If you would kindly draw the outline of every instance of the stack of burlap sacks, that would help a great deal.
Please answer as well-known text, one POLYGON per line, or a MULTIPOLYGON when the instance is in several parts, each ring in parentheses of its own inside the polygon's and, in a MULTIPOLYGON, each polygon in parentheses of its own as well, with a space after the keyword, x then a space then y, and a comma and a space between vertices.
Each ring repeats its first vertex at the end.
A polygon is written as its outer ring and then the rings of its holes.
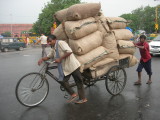
POLYGON ((59 11, 54 14, 54 17, 62 23, 54 30, 53 34, 57 36, 57 39, 66 41, 69 45, 73 51, 74 54, 81 64, 81 72, 83 72, 86 74, 90 75, 92 78, 99 77, 105 74, 111 67, 115 65, 119 65, 119 59, 124 59, 122 58, 130 57, 129 67, 133 66, 137 63, 137 59, 134 55, 136 49, 135 48, 133 44, 130 40, 133 36, 132 32, 128 31, 130 30, 125 29, 127 25, 127 21, 124 19, 120 17, 106 17, 100 12, 101 6, 99 3, 87 3, 83 4, 79 4, 73 5, 70 7, 59 11))

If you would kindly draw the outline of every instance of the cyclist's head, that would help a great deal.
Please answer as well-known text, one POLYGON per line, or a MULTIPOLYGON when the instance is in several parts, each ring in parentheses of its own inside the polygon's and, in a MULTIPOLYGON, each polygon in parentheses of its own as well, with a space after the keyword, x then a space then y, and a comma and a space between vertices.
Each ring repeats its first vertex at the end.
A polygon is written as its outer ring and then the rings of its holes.
POLYGON ((50 40, 56 40, 57 39, 55 35, 49 35, 47 39, 47 41, 50 40))
POLYGON ((51 35, 47 37, 47 41, 49 45, 54 46, 56 42, 56 36, 55 35, 51 35))

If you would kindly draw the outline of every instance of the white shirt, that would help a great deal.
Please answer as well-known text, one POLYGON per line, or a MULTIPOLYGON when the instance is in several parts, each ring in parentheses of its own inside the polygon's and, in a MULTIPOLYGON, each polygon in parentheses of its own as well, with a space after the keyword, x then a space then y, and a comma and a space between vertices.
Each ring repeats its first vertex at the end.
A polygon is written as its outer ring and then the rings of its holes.
POLYGON ((41 41, 41 44, 47 44, 47 37, 44 35, 42 35, 39 40, 41 41))
MULTIPOLYGON (((80 67, 80 63, 79 62, 76 58, 73 53, 71 55, 62 60, 62 68, 65 76, 69 75, 70 74, 74 71, 79 67, 80 67)), ((72 51, 71 49, 65 41, 59 41, 58 44, 59 44, 58 46, 59 56, 61 57, 67 52, 72 52, 72 51)), ((56 55, 55 49, 56 47, 55 45, 51 50, 49 54, 48 53, 47 57, 52 58, 54 58, 56 55)))

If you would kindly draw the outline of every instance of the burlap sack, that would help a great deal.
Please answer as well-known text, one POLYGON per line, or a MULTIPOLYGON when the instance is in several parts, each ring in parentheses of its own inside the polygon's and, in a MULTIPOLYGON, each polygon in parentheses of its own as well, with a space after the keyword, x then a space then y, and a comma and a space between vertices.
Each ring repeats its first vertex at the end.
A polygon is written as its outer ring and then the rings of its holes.
POLYGON ((87 36, 77 40, 73 40, 69 39, 69 45, 75 54, 80 55, 81 55, 85 54, 94 49, 98 47, 102 44, 102 33, 99 31, 97 31, 87 36))
POLYGON ((108 24, 111 29, 125 29, 127 25, 127 22, 124 18, 120 17, 106 17, 108 24))
POLYGON ((73 40, 79 39, 92 33, 96 31, 97 31, 98 28, 97 25, 95 18, 91 17, 89 18, 77 21, 69 21, 65 22, 65 30, 67 34, 67 36, 71 39, 75 39, 73 40))
POLYGON ((62 10, 56 12, 53 17, 57 19, 57 20, 61 22, 66 20, 66 16, 68 9, 67 7, 66 9, 62 9, 62 10))
POLYGON ((76 56, 76 57, 81 64, 81 72, 85 69, 89 68, 90 67, 94 64, 100 61, 104 58, 105 58, 105 57, 109 52, 107 49, 102 46, 101 46, 97 48, 92 50, 92 51, 89 52, 85 54, 80 56, 76 56))
POLYGON ((136 51, 136 49, 132 41, 120 40, 117 41, 118 46, 118 50, 120 54, 132 54, 133 55, 136 51))
POLYGON ((54 30, 53 35, 54 35, 58 38, 56 39, 63 40, 68 40, 68 37, 66 35, 62 26, 62 24, 61 24, 54 30))
POLYGON ((134 37, 133 36, 132 32, 127 29, 116 29, 114 30, 113 31, 115 35, 117 41, 118 40, 129 40, 134 37))
POLYGON ((117 42, 113 33, 114 32, 109 32, 105 34, 104 37, 102 44, 102 46, 108 49, 109 49, 110 53, 105 57, 109 58, 112 58, 118 60, 119 58, 119 53, 117 47, 117 42))
POLYGON ((89 68, 92 70, 93 70, 99 67, 102 67, 107 64, 114 61, 117 61, 111 58, 104 58, 104 59, 94 64, 89 68))
POLYGON ((96 21, 97 19, 98 30, 102 32, 104 34, 106 34, 109 30, 110 32, 110 30, 105 17, 102 13, 100 16, 95 16, 96 21))
POLYGON ((73 5, 68 9, 66 17, 68 21, 80 20, 91 17, 95 16, 99 12, 101 8, 101 4, 99 3, 83 3, 81 4, 77 4, 73 5))
POLYGON ((112 60, 114 59, 107 58, 97 63, 96 64, 94 67, 90 67, 89 69, 85 70, 83 74, 86 76, 90 77, 91 78, 95 78, 100 77, 106 74, 107 74, 107 73, 111 67, 116 66, 114 65, 118 65, 118 61, 112 60))
POLYGON ((119 59, 123 59, 129 57, 130 58, 129 63, 129 67, 135 66, 138 62, 139 61, 134 55, 128 54, 120 54, 119 59))

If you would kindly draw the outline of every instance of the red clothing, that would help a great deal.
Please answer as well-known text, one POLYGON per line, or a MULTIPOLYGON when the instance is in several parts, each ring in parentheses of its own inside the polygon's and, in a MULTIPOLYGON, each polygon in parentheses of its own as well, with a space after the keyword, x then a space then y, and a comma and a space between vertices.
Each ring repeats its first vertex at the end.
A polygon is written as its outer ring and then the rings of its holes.
POLYGON ((144 43, 140 42, 136 44, 136 45, 140 46, 144 46, 144 49, 139 48, 140 53, 141 55, 141 59, 139 60, 143 60, 141 61, 146 62, 151 59, 150 51, 149 46, 147 42, 142 42, 144 43))

